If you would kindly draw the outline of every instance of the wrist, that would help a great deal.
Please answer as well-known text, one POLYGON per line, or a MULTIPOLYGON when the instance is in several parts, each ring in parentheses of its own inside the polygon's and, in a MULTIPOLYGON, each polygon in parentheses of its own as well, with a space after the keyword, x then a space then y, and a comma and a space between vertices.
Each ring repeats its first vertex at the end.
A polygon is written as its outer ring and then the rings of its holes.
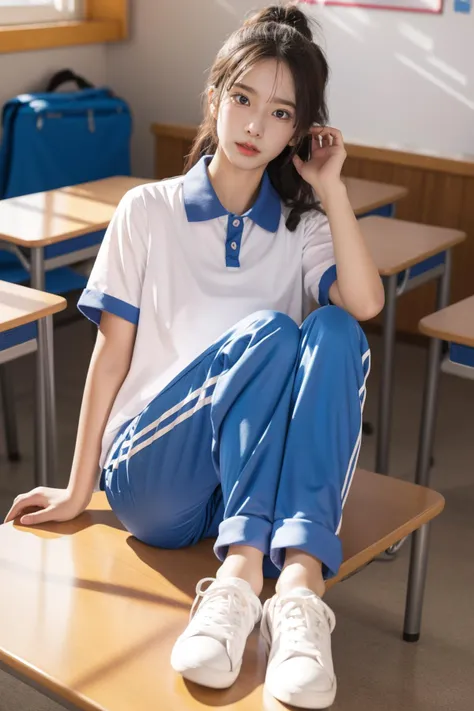
POLYGON ((318 190, 315 190, 322 204, 326 211, 329 209, 334 202, 340 203, 341 199, 348 198, 346 184, 340 179, 338 179, 318 190))
POLYGON ((93 491, 85 490, 73 485, 69 484, 66 489, 69 499, 73 504, 83 508, 87 507, 91 500, 93 491))

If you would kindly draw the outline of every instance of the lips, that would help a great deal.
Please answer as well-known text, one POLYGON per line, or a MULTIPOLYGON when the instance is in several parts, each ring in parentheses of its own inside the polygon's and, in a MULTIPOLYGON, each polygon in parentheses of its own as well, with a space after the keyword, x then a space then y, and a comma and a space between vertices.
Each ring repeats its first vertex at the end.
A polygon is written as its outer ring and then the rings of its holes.
POLYGON ((257 147, 250 143, 237 143, 237 146, 247 151, 252 152, 256 154, 260 153, 260 151, 257 147))

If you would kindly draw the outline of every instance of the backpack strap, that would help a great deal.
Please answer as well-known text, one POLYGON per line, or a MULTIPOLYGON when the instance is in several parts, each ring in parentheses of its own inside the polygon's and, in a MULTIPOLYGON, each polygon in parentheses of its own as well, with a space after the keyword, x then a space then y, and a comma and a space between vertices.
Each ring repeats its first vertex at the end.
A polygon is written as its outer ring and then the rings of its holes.
POLYGON ((52 76, 49 82, 46 90, 48 93, 56 91, 63 84, 70 82, 75 82, 79 90, 94 88, 94 85, 87 80, 70 69, 64 69, 52 76))

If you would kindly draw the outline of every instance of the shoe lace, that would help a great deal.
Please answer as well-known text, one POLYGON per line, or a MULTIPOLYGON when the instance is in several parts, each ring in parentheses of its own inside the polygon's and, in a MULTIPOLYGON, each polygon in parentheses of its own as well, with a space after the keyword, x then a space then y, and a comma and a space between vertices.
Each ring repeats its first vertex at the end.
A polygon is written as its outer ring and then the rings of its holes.
POLYGON ((285 637, 285 647, 289 651, 319 657, 318 642, 321 638, 324 616, 324 612, 312 596, 286 596, 278 602, 277 617, 278 622, 277 627, 279 633, 285 637))
POLYGON ((197 626, 202 633, 226 640, 231 640, 236 628, 240 628, 248 619, 251 612, 249 608, 249 601, 245 594, 238 586, 226 582, 211 588, 203 589, 205 584, 214 582, 214 578, 204 578, 197 584, 196 591, 197 595, 192 606, 190 614, 190 620, 194 618, 197 626))

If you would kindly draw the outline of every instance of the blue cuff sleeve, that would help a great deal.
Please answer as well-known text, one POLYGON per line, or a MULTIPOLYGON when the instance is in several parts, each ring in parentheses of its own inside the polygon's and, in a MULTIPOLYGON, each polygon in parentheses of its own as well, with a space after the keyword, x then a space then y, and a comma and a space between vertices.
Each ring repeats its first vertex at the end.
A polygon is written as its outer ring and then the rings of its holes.
POLYGON ((77 305, 80 312, 99 327, 102 311, 106 311, 122 318, 136 325, 139 319, 140 309, 120 299, 96 290, 85 289, 80 298, 77 305))
POLYGON ((331 265, 323 274, 320 280, 319 285, 319 291, 318 302, 320 306, 324 306, 329 304, 329 290, 331 286, 337 279, 337 274, 336 265, 331 265))

